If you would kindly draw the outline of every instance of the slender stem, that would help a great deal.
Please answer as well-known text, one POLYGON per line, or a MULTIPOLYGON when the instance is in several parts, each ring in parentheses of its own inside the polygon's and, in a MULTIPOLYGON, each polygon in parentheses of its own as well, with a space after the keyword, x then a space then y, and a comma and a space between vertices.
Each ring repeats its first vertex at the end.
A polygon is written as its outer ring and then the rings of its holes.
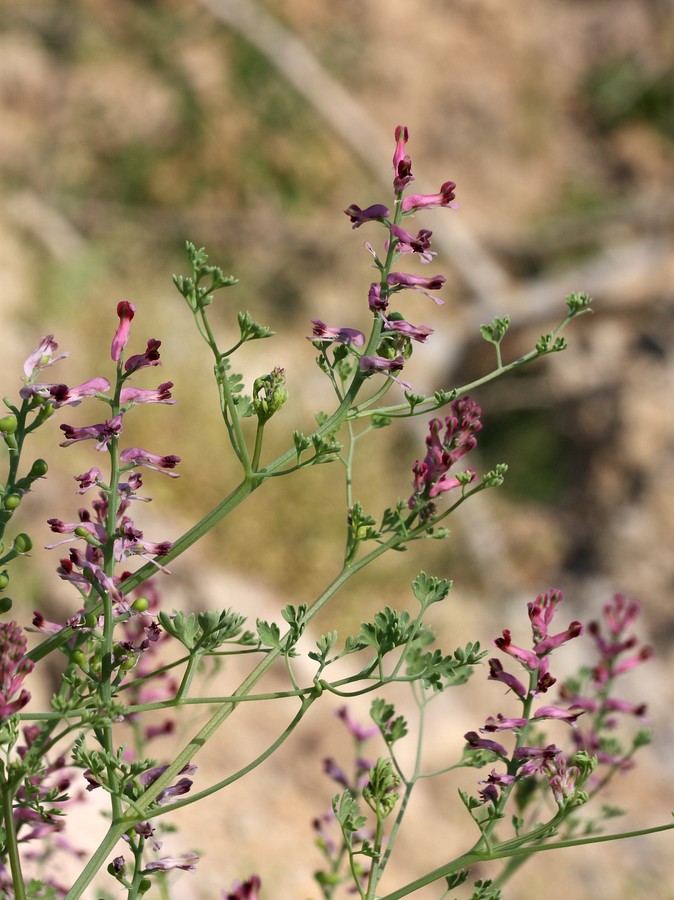
MULTIPOLYGON (((137 800, 134 805, 135 813, 128 810, 121 819, 113 820, 108 831, 67 896, 67 900, 77 900, 103 865, 106 858, 126 830, 138 821, 141 814, 145 817, 150 813, 150 808, 157 796, 215 733, 236 708, 240 697, 246 697, 282 653, 281 649, 274 648, 265 656, 243 681, 234 693, 232 700, 222 704, 209 720, 179 753, 163 774, 137 800)), ((390 549, 404 542, 404 538, 396 534, 386 542, 379 545, 368 554, 347 568, 343 568, 335 579, 317 599, 307 613, 305 621, 310 622, 351 577, 390 549)))
POLYGON ((9 861, 15 900, 26 900, 25 886, 23 878, 13 811, 13 800, 17 786, 11 779, 5 780, 5 774, 4 765, 0 770, 1 785, 0 790, 5 833, 5 848, 9 861))
MULTIPOLYGON (((451 862, 440 867, 397 890, 383 896, 378 900, 398 900, 441 878, 480 862, 488 862, 493 860, 526 856, 541 852, 620 840, 649 835, 674 829, 674 822, 669 824, 628 832, 616 833, 608 835, 586 836, 577 839, 546 843, 533 846, 514 846, 512 841, 497 845, 488 853, 477 851, 470 851, 451 862)), ((530 839, 530 835, 524 839, 530 839)))

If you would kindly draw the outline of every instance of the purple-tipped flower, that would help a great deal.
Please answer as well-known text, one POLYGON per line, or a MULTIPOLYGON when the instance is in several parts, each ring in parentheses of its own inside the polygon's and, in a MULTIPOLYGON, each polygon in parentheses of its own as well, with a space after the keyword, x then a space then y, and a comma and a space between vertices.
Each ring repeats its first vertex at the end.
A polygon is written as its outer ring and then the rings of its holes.
POLYGON ((513 784, 515 780, 515 776, 504 773, 500 774, 493 769, 488 777, 477 782, 477 783, 487 786, 478 793, 484 802, 491 801, 496 803, 499 795, 498 788, 507 787, 513 784))
POLYGON ((126 466, 136 466, 141 465, 168 475, 171 477, 179 477, 178 473, 167 471, 173 469, 182 459, 175 455, 170 455, 162 456, 154 454, 140 448, 127 448, 120 453, 119 457, 122 464, 126 466))
POLYGON ((127 343, 129 334, 131 321, 135 314, 136 309, 135 305, 127 301, 120 301, 117 306, 117 314, 120 320, 118 327, 114 336, 111 348, 111 357, 113 361, 118 362, 123 351, 127 343))
POLYGON ((477 749, 484 749, 494 753, 499 756, 506 759, 508 755, 506 748, 497 742, 488 739, 480 738, 477 732, 472 731, 465 734, 464 737, 470 747, 477 749))
POLYGON ((583 714, 585 710, 579 707, 573 707, 569 709, 564 709, 554 706, 542 706, 533 715, 533 719, 555 719, 566 722, 574 727, 579 716, 583 714))
POLYGON ((449 468, 478 445, 476 435, 482 428, 480 407, 469 397, 453 400, 450 406, 451 414, 443 421, 435 418, 429 422, 429 434, 426 439, 427 453, 423 461, 417 460, 413 467, 414 479, 414 492, 408 503, 410 509, 414 509, 422 500, 426 501, 469 481, 476 475, 471 469, 460 478, 448 475, 449 468))
POLYGON ((455 202, 455 194, 456 184, 451 181, 446 181, 441 187, 440 191, 435 194, 412 194, 405 197, 402 202, 402 209, 404 213, 411 213, 419 209, 424 209, 442 207, 457 209, 459 205, 455 202))
POLYGON ((93 439, 97 441, 96 449, 100 451, 104 450, 111 439, 121 433, 122 429, 122 416, 118 415, 111 419, 99 424, 78 428, 65 424, 59 427, 64 433, 66 440, 60 443, 60 446, 65 447, 79 441, 93 439))
POLYGON ((536 653, 517 646, 512 643, 511 633, 509 629, 505 629, 500 637, 493 640, 494 645, 503 652, 518 660, 523 666, 531 671, 536 671, 539 667, 540 660, 536 653))
POLYGON ((430 239, 432 232, 426 229, 421 229, 418 233, 416 238, 410 233, 401 227, 396 225, 391 225, 390 231, 392 236, 396 239, 395 252, 401 254, 412 253, 417 254, 422 263, 430 263, 433 257, 437 255, 435 252, 430 250, 430 239))
POLYGON ((395 193, 400 194, 408 184, 412 182, 414 178, 411 172, 411 159, 406 153, 406 144, 409 138, 408 128, 405 126, 397 126, 395 133, 396 146, 393 158, 394 178, 393 184, 395 193))
POLYGON ((196 870, 196 865, 199 860, 199 855, 193 852, 180 855, 177 857, 167 857, 148 863, 145 867, 143 871, 166 871, 172 869, 179 869, 192 872, 196 870))
POLYGON ((382 221, 390 216, 390 212, 388 208, 381 204, 374 204, 362 210, 357 204, 353 204, 343 211, 350 219, 353 230, 359 227, 364 223, 372 221, 382 221))
POLYGON ((63 384, 51 385, 49 388, 49 394, 56 406, 70 405, 74 406, 80 403, 82 399, 95 396, 100 393, 104 393, 110 389, 110 383, 105 377, 95 377, 78 386, 70 388, 63 384))
POLYGON ((554 744, 550 744, 545 747, 532 747, 524 746, 516 749, 513 754, 513 760, 523 764, 517 773, 521 777, 528 777, 541 771, 553 761, 561 755, 562 751, 554 744))
POLYGON ((325 323, 318 319, 312 320, 313 330, 313 335, 306 338, 313 342, 336 342, 349 345, 360 346, 364 345, 365 341, 365 337, 363 333, 356 329, 345 327, 329 327, 325 323))
POLYGON ((371 311, 376 312, 381 312, 387 309, 388 305, 388 300, 386 296, 382 297, 381 292, 381 285, 378 283, 372 283, 369 290, 368 297, 368 304, 371 311))
POLYGON ((140 403, 160 403, 171 404, 175 403, 170 390, 173 386, 173 382, 168 381, 159 385, 156 390, 145 390, 132 387, 125 387, 121 389, 120 396, 120 403, 122 406, 139 404, 140 403))
POLYGON ((78 482, 79 486, 77 493, 82 494, 84 493, 92 487, 101 483, 102 475, 101 471, 97 467, 93 467, 85 473, 73 477, 78 482))
POLYGON ((29 380, 36 376, 39 371, 50 366, 57 361, 66 357, 68 353, 63 353, 57 356, 53 356, 59 345, 55 341, 53 335, 47 335, 41 339, 40 343, 36 349, 32 352, 26 360, 23 367, 25 376, 29 380))
POLYGON ((24 678, 34 669, 34 663, 26 657, 27 646, 25 637, 17 623, 12 621, 0 623, 0 720, 7 718, 26 706, 30 699, 30 693, 22 687, 24 678))
POLYGON ((428 291, 441 289, 447 279, 441 275, 432 276, 428 278, 407 273, 397 272, 392 272, 387 277, 387 282, 394 290, 411 289, 424 294, 434 300, 436 304, 441 305, 445 302, 439 298, 433 297, 428 291))
POLYGON ((124 366, 125 373, 129 374, 142 368, 160 365, 160 357, 159 348, 161 345, 161 341, 154 339, 148 340, 145 353, 132 356, 127 359, 124 366))
POLYGON ((521 699, 525 698, 527 691, 521 681, 506 671, 503 667, 500 661, 496 658, 492 658, 488 660, 490 671, 488 679, 498 681, 505 684, 518 695, 521 699))
POLYGON ((401 319, 388 319, 382 316, 384 323, 384 331, 387 332, 395 331, 411 339, 421 343, 425 343, 430 335, 434 332, 433 328, 425 324, 415 326, 401 319))
POLYGON ((237 882, 233 883, 230 892, 222 892, 222 900, 259 900, 259 893, 261 886, 261 880, 257 875, 253 875, 244 882, 237 882))
POLYGON ((515 730, 526 726, 528 721, 526 718, 518 717, 505 717, 499 713, 496 718, 491 716, 486 719, 484 727, 479 730, 483 733, 491 733, 506 730, 515 730))
POLYGON ((391 373, 403 370, 405 360, 403 356, 400 354, 393 359, 389 359, 376 355, 362 356, 359 360, 359 369, 368 376, 375 373, 386 373, 406 390, 411 390, 411 385, 396 378, 391 373))

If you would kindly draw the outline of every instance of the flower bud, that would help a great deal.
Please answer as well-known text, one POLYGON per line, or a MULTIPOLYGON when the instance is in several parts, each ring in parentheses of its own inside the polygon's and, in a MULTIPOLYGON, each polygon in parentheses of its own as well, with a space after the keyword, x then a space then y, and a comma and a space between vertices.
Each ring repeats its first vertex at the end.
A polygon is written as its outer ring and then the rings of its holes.
POLYGON ((285 369, 276 366, 268 375, 261 376, 255 380, 253 387, 253 408, 260 421, 265 422, 273 416, 285 403, 289 396, 285 388, 285 369))
POLYGON ((45 460, 40 458, 34 461, 28 476, 32 480, 42 477, 47 473, 48 469, 48 465, 45 460))
POLYGON ((13 545, 14 550, 21 554, 30 552, 33 546, 31 538, 26 533, 20 533, 14 538, 13 545))
POLYGON ((18 424, 15 415, 11 414, 0 418, 0 432, 4 435, 10 435, 15 433, 18 424))

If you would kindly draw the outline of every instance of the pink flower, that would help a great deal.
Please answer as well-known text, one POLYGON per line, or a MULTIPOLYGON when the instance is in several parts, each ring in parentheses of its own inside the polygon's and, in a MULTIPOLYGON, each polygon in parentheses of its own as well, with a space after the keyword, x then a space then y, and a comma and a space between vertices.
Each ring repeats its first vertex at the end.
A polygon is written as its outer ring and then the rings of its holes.
POLYGON ((381 295, 381 285, 378 283, 372 283, 369 290, 368 297, 368 303, 369 307, 373 312, 384 311, 388 305, 388 301, 387 297, 381 295))
POLYGON ((177 857, 167 857, 148 863, 145 867, 143 871, 156 871, 154 870, 165 871, 171 869, 179 869, 187 871, 195 871, 199 858, 198 854, 194 853, 187 853, 177 857))
POLYGON ((69 354, 65 353, 55 356, 53 355, 58 348, 58 344, 54 340, 54 335, 47 335, 41 339, 40 343, 36 349, 29 355, 24 364, 24 373, 27 379, 32 379, 38 372, 59 360, 64 358, 69 354))
POLYGON ((411 390, 411 386, 407 383, 395 378, 391 373, 399 371, 403 369, 405 360, 403 356, 400 354, 393 359, 389 359, 376 355, 362 356, 359 360, 359 369, 368 376, 374 373, 386 373, 406 390, 411 390))
POLYGON ((509 629, 503 630, 502 637, 494 639, 493 644, 500 650, 516 659, 526 668, 532 671, 536 671, 539 667, 540 660, 535 652, 524 649, 512 644, 511 633, 509 629))
POLYGON ((394 190, 396 194, 400 194, 408 184, 412 182, 414 178, 411 173, 411 160, 405 149, 409 136, 408 128, 404 126, 397 126, 395 133, 396 146, 393 158, 394 178, 394 190))
POLYGON ((380 204, 375 204, 370 206, 365 209, 361 209, 358 205, 353 204, 343 211, 351 220, 353 230, 359 227, 364 223, 375 220, 382 220, 390 216, 390 212, 388 208, 380 204))
POLYGON ((181 461, 180 457, 173 455, 160 456, 149 452, 140 448, 127 448, 120 453, 120 462, 126 466, 136 466, 141 465, 163 473, 173 477, 179 477, 178 473, 171 472, 166 470, 173 469, 181 461))
POLYGON ((259 900, 259 892, 261 885, 261 879, 256 875, 252 875, 249 879, 244 882, 236 882, 232 884, 231 892, 222 892, 222 900, 259 900))
POLYGON ((135 315, 136 307, 131 303, 127 301, 120 301, 117 306, 117 312, 120 322, 113 339, 111 350, 111 356, 113 361, 118 362, 120 358, 121 354, 127 343, 129 334, 131 321, 135 315))
POLYGON ((51 385, 49 388, 49 394, 57 406, 69 405, 74 406, 79 404, 82 399, 95 396, 100 393, 104 393, 110 389, 110 383, 105 377, 95 377, 78 386, 70 388, 63 384, 51 385))
POLYGON ((0 719, 5 719, 22 709, 30 701, 30 693, 22 687, 23 679, 34 669, 34 663, 26 657, 27 648, 25 636, 16 622, 0 622, 0 719))
POLYGON ((458 204, 454 202, 456 185, 453 181, 446 181, 441 187, 440 191, 436 194, 425 195, 423 194, 414 194, 406 196, 402 202, 402 209, 404 213, 410 213, 423 208, 446 207, 454 209, 458 209, 458 204))
POLYGON ((447 279, 441 275, 432 276, 428 278, 411 274, 399 272, 392 272, 387 277, 387 282, 394 290, 409 289, 415 290, 428 296, 438 305, 442 305, 445 302, 428 294, 428 291, 441 289, 447 279))
POLYGON ((508 757, 507 751, 503 745, 491 740, 480 738, 477 732, 472 731, 465 734, 464 737, 471 748, 478 749, 485 749, 505 759, 508 757))
POLYGON ((437 255, 435 252, 430 250, 430 239, 432 232, 426 229, 421 229, 418 233, 416 238, 411 234, 401 227, 396 225, 391 225, 390 231, 392 236, 396 239, 395 251, 400 254, 413 253, 417 254, 422 263, 430 263, 433 257, 437 255))
POLYGON ((575 723, 579 716, 583 714, 585 710, 578 707, 567 709, 563 709, 553 706, 542 706, 533 715, 533 719, 555 719, 566 722, 575 727, 575 723))
POLYGON ((384 331, 388 332, 395 331, 420 343, 425 343, 430 335, 434 332, 433 328, 424 324, 418 326, 414 326, 404 320, 398 319, 388 319, 382 316, 384 323, 384 331))
POLYGON ((118 415, 111 419, 99 424, 78 428, 64 424, 59 427, 64 433, 66 440, 60 443, 60 446, 65 447, 79 441, 93 439, 97 441, 96 449, 100 451, 104 450, 111 439, 119 435, 122 430, 122 416, 118 415))
POLYGON ((159 348, 161 345, 161 341, 154 339, 148 340, 145 353, 132 356, 127 359, 124 366, 124 370, 128 374, 149 366, 155 366, 160 365, 160 359, 159 348))
POLYGON ((313 330, 313 335, 306 338, 313 342, 337 342, 349 345, 360 346, 364 345, 365 341, 365 337, 363 333, 355 329, 344 327, 340 328, 336 327, 330 327, 318 319, 312 320, 313 330))
POLYGON ((82 494, 88 490, 93 486, 98 485, 101 481, 102 475, 100 470, 96 467, 93 467, 85 473, 73 477, 79 484, 78 494, 82 494))
POLYGON ((120 404, 123 406, 144 403, 160 403, 171 404, 175 403, 170 390, 173 386, 173 382, 168 382, 160 384, 156 390, 145 390, 132 387, 125 387, 121 389, 120 396, 120 404))

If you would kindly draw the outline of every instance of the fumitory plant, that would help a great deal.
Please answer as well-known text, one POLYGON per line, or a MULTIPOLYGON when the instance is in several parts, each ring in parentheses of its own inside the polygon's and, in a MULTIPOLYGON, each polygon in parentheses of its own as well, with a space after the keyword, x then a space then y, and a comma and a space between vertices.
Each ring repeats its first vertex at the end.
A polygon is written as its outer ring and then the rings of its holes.
MULTIPOLYGON (((413 193, 407 128, 396 128, 392 201, 344 210, 354 228, 379 229, 380 242, 365 244, 376 274, 367 292, 370 332, 314 318, 308 338, 335 397, 332 410, 317 412, 314 430, 291 432, 284 453, 273 459, 264 450, 268 427, 290 396, 283 368, 275 366, 246 384, 231 362, 247 342, 270 338, 272 332, 244 311, 222 339, 209 319, 210 305, 237 280, 210 263, 204 250, 188 244, 189 273, 173 278, 212 357, 221 418, 240 478, 208 514, 174 542, 144 534, 133 519, 137 504, 149 502, 144 480, 178 477, 179 458, 160 440, 149 448, 128 445, 125 435, 126 417, 141 416, 146 404, 173 405, 172 382, 143 382, 162 361, 157 337, 135 344, 135 303, 118 302, 108 372, 73 387, 50 380, 52 368, 63 357, 52 335, 45 336, 25 361, 23 385, 0 421, 8 466, 0 492, 0 611, 10 614, 10 563, 23 562, 33 548, 30 536, 13 528, 24 498, 48 474, 45 460, 25 461, 31 432, 59 415, 63 448, 88 441, 92 465, 73 479, 84 504, 74 522, 51 516, 58 575, 72 588, 72 606, 63 621, 49 621, 39 608, 26 628, 8 618, 0 623, 0 786, 2 817, 0 885, 6 896, 79 898, 95 883, 97 897, 170 896, 172 870, 198 871, 199 857, 186 834, 177 856, 161 850, 172 812, 216 794, 250 773, 292 736, 313 704, 338 698, 339 716, 355 742, 355 762, 349 774, 334 757, 323 763, 339 790, 313 823, 323 867, 315 873, 316 890, 326 899, 348 890, 366 900, 396 900, 440 879, 447 896, 469 880, 474 863, 500 864, 491 880, 474 881, 472 897, 494 898, 520 864, 537 851, 617 837, 600 834, 605 811, 591 812, 591 802, 649 738, 641 728, 624 744, 618 718, 643 718, 645 709, 613 694, 618 678, 651 655, 630 632, 639 607, 618 595, 587 628, 600 657, 558 688, 550 657, 584 631, 580 622, 557 626, 560 591, 549 591, 528 605, 532 647, 518 647, 506 629, 494 641, 497 657, 472 640, 449 652, 439 647, 427 618, 431 607, 447 602, 452 583, 422 572, 413 579, 410 609, 384 608, 345 638, 332 629, 312 638, 312 622, 362 569, 390 551, 409 548, 420 540, 446 538, 448 518, 472 496, 503 483, 505 464, 479 475, 470 458, 482 428, 482 410, 469 394, 482 384, 565 347, 562 333, 571 320, 590 311, 590 299, 580 292, 567 297, 564 319, 526 354, 506 362, 507 315, 482 326, 482 337, 495 348, 495 367, 471 384, 418 394, 407 380, 406 365, 413 352, 432 338, 433 328, 406 320, 406 293, 414 290, 438 304, 445 277, 405 271, 432 263, 431 230, 411 226, 418 213, 456 209, 454 182, 446 181, 436 194, 413 193), (177 611, 170 602, 170 565, 268 481, 321 463, 342 466, 345 483, 342 561, 319 595, 280 609, 280 621, 248 621, 233 608, 177 611), (481 770, 474 793, 462 791, 459 799, 476 837, 464 853, 406 885, 392 885, 387 873, 412 793, 419 780, 470 767, 481 770), (410 468, 410 493, 378 512, 368 511, 353 489, 361 442, 368 434, 419 416, 430 417, 424 449, 410 468), (477 670, 499 685, 506 704, 465 736, 465 751, 434 773, 423 768, 427 705, 444 691, 464 685, 477 670), (236 729, 236 713, 243 704, 272 699, 293 700, 295 714, 258 757, 211 784, 199 772, 198 751, 221 729, 236 729), (108 815, 97 847, 86 855, 72 884, 60 884, 48 871, 52 854, 65 851, 80 859, 82 849, 67 827, 69 809, 102 796, 108 815), (222 696, 211 673, 206 696, 196 690, 205 664, 237 655, 251 664, 237 689, 222 696), (155 738, 177 735, 176 721, 194 703, 207 704, 211 715, 189 740, 175 740, 171 755, 153 756, 155 738), (64 672, 46 710, 29 701, 36 668, 56 656, 64 672), (412 722, 386 696, 393 685, 407 686, 418 715, 412 722), (363 725, 349 711, 348 698, 372 693, 371 724, 363 725), (278 662, 287 686, 271 695, 257 688, 265 673, 278 662), (92 424, 70 425, 68 408, 86 402, 92 424), (416 742, 415 763, 404 766, 398 749, 405 740, 416 742), (309 680, 296 663, 301 654, 314 669, 309 680), (565 739, 548 737, 548 727, 566 728, 565 739)), ((236 859, 227 858, 231 876, 222 898, 272 897, 261 859, 258 873, 239 872, 236 859)))

